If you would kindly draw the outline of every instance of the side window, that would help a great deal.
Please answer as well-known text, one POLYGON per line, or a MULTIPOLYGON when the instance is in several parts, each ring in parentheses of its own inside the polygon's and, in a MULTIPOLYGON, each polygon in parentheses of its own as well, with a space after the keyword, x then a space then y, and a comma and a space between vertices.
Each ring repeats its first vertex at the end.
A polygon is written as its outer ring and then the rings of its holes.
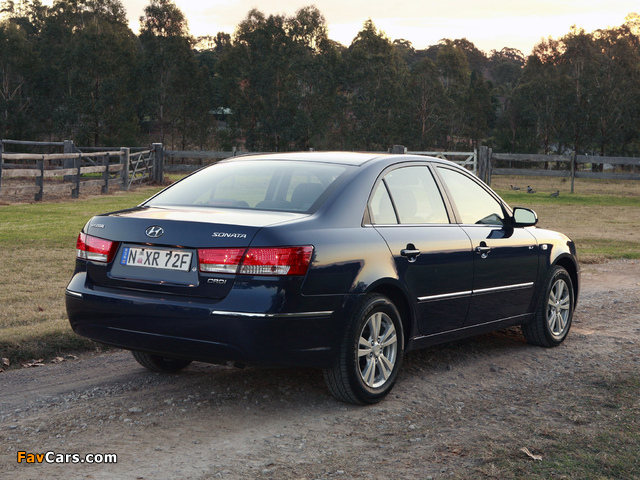
POLYGON ((463 174, 447 168, 442 167, 438 167, 438 171, 452 196, 463 224, 477 224, 500 225, 504 225, 504 214, 500 203, 483 188, 477 183, 463 174))
POLYGON ((429 168, 421 166, 399 168, 388 173, 384 179, 387 185, 401 224, 439 224, 450 223, 442 197, 429 168))
POLYGON ((380 182, 372 198, 370 205, 370 210, 371 220, 373 224, 385 225, 398 223, 393 206, 384 182, 380 182))

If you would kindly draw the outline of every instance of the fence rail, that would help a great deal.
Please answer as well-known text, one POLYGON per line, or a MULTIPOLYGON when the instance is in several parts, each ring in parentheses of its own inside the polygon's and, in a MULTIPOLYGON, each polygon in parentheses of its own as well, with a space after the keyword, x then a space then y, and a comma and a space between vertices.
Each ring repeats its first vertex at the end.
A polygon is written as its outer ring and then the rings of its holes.
MULTIPOLYGON (((82 152, 69 141, 61 142, 27 142, 2 139, 0 151, 0 193, 7 195, 26 195, 33 194, 36 201, 42 200, 45 194, 63 194, 69 191, 73 198, 78 198, 81 189, 92 187, 101 187, 101 193, 108 193, 110 185, 117 185, 122 189, 129 189, 132 179, 141 184, 139 172, 134 169, 134 175, 129 176, 131 156, 129 147, 116 150, 106 149, 102 151, 82 152), (4 145, 19 145, 33 147, 64 147, 65 153, 14 153, 4 152, 4 145), (3 179, 9 180, 2 184, 3 179)), ((147 150, 134 154, 134 160, 153 151, 147 150)))
POLYGON ((493 153, 489 147, 480 147, 479 156, 480 162, 479 166, 480 178, 490 185, 493 176, 502 175, 559 177, 571 179, 571 193, 575 192, 575 178, 619 180, 640 180, 640 173, 635 173, 636 168, 640 168, 640 159, 632 157, 613 157, 578 155, 574 152, 563 155, 515 154, 493 153), (624 166, 632 168, 632 172, 596 172, 580 170, 581 165, 599 165, 624 166), (544 163, 546 167, 550 164, 555 164, 556 168, 532 168, 494 167, 495 162, 506 162, 520 164, 539 164, 544 163), (560 168, 562 164, 566 164, 565 168, 560 168))
POLYGON ((416 151, 406 152, 409 154, 425 155, 452 161, 468 169, 477 175, 478 171, 478 153, 476 149, 472 152, 454 152, 432 151, 416 151))
MULTIPOLYGON (((157 143, 148 148, 105 148, 97 152, 95 148, 78 149, 71 141, 57 142, 41 142, 0 140, 0 193, 26 194, 35 193, 35 200, 42 200, 44 193, 70 190, 73 197, 77 197, 81 187, 102 186, 102 193, 108 193, 109 183, 115 183, 126 189, 148 182, 164 183, 164 171, 172 167, 193 170, 213 162, 238 155, 239 151, 189 151, 165 150, 162 144, 157 143), (4 145, 20 145, 30 147, 63 147, 65 153, 14 153, 4 152, 4 145), (2 179, 30 179, 36 179, 31 185, 13 183, 2 185, 2 179), (188 164, 169 165, 179 158, 196 162, 188 164), (85 177, 101 173, 100 179, 85 177)), ((574 192, 574 182, 576 178, 603 179, 640 180, 640 159, 631 157, 600 157, 572 154, 562 155, 516 154, 493 153, 492 148, 482 147, 472 152, 408 151, 403 145, 393 146, 392 152, 433 156, 453 161, 470 170, 490 185, 492 176, 506 175, 560 177, 571 178, 571 192, 574 192), (631 167, 631 172, 601 172, 583 171, 580 167, 589 164, 604 164, 616 166, 631 167), (519 165, 525 164, 529 166, 544 164, 545 168, 513 168, 514 163, 519 165), (498 166, 496 162, 509 163, 508 167, 498 166), (548 168, 549 163, 556 164, 556 168, 548 168)))
POLYGON ((153 180, 155 163, 155 150, 145 150, 130 155, 130 159, 127 163, 129 170, 127 176, 128 178, 125 182, 128 189, 135 185, 140 185, 146 182, 153 180))

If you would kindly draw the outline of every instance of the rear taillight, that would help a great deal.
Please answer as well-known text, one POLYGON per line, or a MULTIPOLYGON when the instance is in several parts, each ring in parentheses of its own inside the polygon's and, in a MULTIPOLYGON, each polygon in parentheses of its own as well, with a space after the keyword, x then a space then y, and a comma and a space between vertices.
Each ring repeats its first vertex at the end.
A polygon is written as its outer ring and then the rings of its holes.
POLYGON ((311 259, 313 251, 313 246, 301 246, 297 247, 259 248, 250 248, 247 252, 241 266, 239 273, 251 275, 305 275, 308 269, 311 259))
POLYGON ((119 243, 81 233, 80 233, 77 240, 76 249, 77 247, 76 254, 77 258, 105 263, 109 263, 113 258, 117 249, 118 244, 119 243))
POLYGON ((200 271, 208 273, 226 273, 250 275, 305 275, 309 267, 313 252, 313 246, 298 246, 292 247, 253 248, 245 249, 228 248, 198 249, 200 271))
POLYGON ((245 248, 216 248, 214 249, 199 249, 198 252, 200 271, 210 273, 229 273, 233 274, 237 273, 238 267, 245 252, 245 248))

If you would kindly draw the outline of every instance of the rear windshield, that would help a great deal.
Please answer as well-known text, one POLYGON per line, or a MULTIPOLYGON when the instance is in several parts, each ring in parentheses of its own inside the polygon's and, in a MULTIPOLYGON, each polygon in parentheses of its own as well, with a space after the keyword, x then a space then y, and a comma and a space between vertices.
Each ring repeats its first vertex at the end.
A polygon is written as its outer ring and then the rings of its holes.
POLYGON ((318 208, 329 195, 354 167, 341 165, 304 162, 256 160, 252 161, 224 162, 199 171, 166 189, 147 202, 145 206, 187 206, 220 207, 293 212, 310 212, 318 208))

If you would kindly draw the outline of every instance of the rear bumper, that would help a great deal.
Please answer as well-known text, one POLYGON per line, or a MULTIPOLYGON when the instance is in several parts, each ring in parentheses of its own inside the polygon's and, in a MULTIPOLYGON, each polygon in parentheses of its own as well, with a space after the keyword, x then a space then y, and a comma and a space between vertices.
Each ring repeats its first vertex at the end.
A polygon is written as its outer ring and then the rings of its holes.
POLYGON ((173 296, 164 296, 156 293, 108 289, 85 288, 82 273, 78 273, 66 289, 66 307, 71 326, 77 334, 102 343, 126 349, 144 351, 151 353, 212 363, 231 362, 266 365, 301 366, 328 368, 333 365, 344 329, 343 313, 345 296, 297 297, 278 310, 267 307, 274 305, 272 292, 265 289, 237 291, 220 302, 173 296), (266 305, 263 314, 258 308, 266 305))

